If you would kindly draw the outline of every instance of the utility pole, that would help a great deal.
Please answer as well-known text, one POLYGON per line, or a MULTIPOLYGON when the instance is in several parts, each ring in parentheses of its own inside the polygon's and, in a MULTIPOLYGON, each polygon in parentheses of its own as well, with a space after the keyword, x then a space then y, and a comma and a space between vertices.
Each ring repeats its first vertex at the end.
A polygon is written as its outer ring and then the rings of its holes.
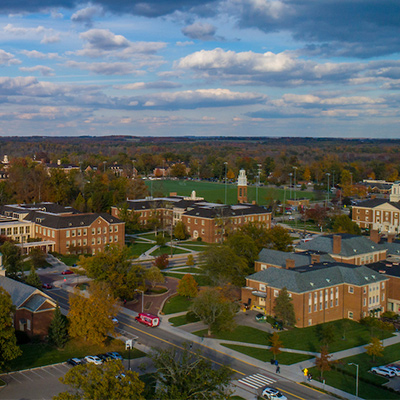
POLYGON ((257 164, 258 168, 257 182, 256 189, 256 202, 258 205, 258 198, 260 182, 261 165, 262 164, 257 164))
POLYGON ((225 162, 224 161, 225 169, 225 204, 227 204, 227 164, 229 163, 225 162))

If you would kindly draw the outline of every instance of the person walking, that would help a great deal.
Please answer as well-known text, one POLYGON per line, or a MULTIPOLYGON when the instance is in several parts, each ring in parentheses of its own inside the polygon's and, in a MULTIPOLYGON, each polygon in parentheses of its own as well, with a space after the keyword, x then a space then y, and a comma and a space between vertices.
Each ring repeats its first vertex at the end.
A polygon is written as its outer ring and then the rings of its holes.
POLYGON ((280 373, 280 367, 279 364, 276 368, 276 373, 280 373))

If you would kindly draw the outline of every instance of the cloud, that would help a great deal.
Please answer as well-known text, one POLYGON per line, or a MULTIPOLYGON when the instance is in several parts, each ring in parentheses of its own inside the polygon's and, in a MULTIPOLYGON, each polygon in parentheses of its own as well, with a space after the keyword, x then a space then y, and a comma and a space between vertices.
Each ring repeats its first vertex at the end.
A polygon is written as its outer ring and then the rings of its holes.
POLYGON ((175 43, 177 44, 176 45, 180 47, 189 46, 189 45, 193 45, 195 43, 192 41, 187 41, 183 42, 179 41, 175 43))
POLYGON ((107 75, 140 75, 146 73, 143 71, 137 70, 132 64, 128 63, 119 62, 113 63, 105 62, 95 63, 77 62, 73 61, 69 61, 65 64, 69 67, 74 68, 78 68, 83 70, 87 70, 91 72, 96 74, 107 75))
POLYGON ((23 50, 19 52, 29 58, 38 59, 58 59, 61 57, 57 54, 59 53, 43 53, 36 50, 23 50))
POLYGON ((184 35, 192 39, 207 41, 218 40, 215 36, 216 31, 216 27, 208 23, 195 22, 191 25, 185 27, 181 30, 184 35))
POLYGON ((91 6, 81 9, 74 13, 71 17, 71 21, 75 22, 76 23, 80 23, 87 27, 91 27, 93 24, 93 18, 97 16, 101 16, 103 14, 103 10, 102 7, 96 6, 91 6))
POLYGON ((117 85, 113 86, 117 89, 124 90, 136 90, 157 89, 163 89, 176 88, 181 87, 181 84, 175 83, 176 82, 162 81, 156 81, 154 82, 138 82, 129 84, 121 85, 117 85))
POLYGON ((14 65, 22 63, 21 62, 21 61, 15 58, 13 54, 7 52, 1 49, 0 50, 0 65, 9 65, 7 66, 14 65))
POLYGON ((29 36, 41 34, 45 33, 46 29, 42 26, 39 26, 35 28, 26 28, 16 27, 12 24, 8 24, 2 28, 7 33, 18 36, 24 36, 29 35, 29 36))
POLYGON ((31 73, 38 72, 43 76, 51 76, 55 75, 54 73, 54 69, 51 68, 46 66, 40 65, 36 65, 38 66, 30 67, 20 67, 19 70, 23 72, 27 72, 31 73))
POLYGON ((42 44, 50 44, 59 42, 61 40, 60 38, 60 34, 54 34, 48 35, 50 34, 45 34, 42 40, 41 41, 42 44))

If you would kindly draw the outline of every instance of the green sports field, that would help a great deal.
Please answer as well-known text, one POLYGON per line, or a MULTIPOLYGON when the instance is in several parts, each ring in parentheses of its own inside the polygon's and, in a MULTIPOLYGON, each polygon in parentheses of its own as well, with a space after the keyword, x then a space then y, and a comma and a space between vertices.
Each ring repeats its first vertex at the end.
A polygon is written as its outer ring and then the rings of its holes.
MULTIPOLYGON (((180 180, 157 180, 153 181, 146 181, 146 184, 152 192, 154 197, 161 195, 166 196, 173 192, 178 195, 189 196, 194 189, 197 196, 204 197, 206 201, 213 202, 221 201, 225 203, 225 185, 222 183, 218 183, 202 181, 180 180)), ((271 187, 259 187, 258 194, 258 203, 262 205, 266 204, 272 199, 277 199, 283 202, 284 198, 288 199, 289 195, 289 190, 279 189, 271 187)), ((227 204, 237 204, 237 186, 234 184, 227 184, 227 204)), ((298 190, 296 196, 298 198, 308 198, 311 200, 316 200, 316 193, 298 190)), ((256 201, 256 186, 248 186, 248 202, 256 201)))

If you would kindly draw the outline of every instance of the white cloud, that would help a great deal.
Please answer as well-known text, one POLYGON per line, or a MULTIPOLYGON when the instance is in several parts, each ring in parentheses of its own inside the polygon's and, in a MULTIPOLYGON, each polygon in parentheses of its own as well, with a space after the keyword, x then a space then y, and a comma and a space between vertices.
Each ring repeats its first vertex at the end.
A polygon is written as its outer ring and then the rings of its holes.
POLYGON ((42 34, 47 31, 43 26, 39 26, 35 28, 25 28, 17 27, 12 24, 7 24, 3 29, 5 32, 11 34, 21 36, 42 34))
POLYGON ((43 53, 36 50, 30 50, 32 51, 27 50, 23 50, 19 52, 22 54, 23 54, 29 58, 42 59, 58 59, 61 57, 57 54, 59 53, 43 53))
POLYGON ((184 35, 192 39, 208 41, 215 40, 216 27, 208 23, 196 22, 192 24, 185 27, 181 30, 184 35))
POLYGON ((83 62, 67 61, 66 66, 73 68, 78 68, 83 70, 87 70, 91 72, 96 74, 109 75, 143 75, 145 72, 137 69, 130 63, 117 62, 113 63, 102 62, 96 63, 89 63, 83 62))
POLYGON ((20 64, 21 62, 21 61, 15 58, 13 54, 7 52, 1 49, 0 50, 0 65, 13 65, 20 64))
POLYGON ((182 86, 179 84, 174 82, 164 81, 157 81, 153 82, 138 82, 122 85, 117 85, 113 86, 117 89, 124 90, 136 90, 155 89, 176 88, 182 86))
POLYGON ((46 66, 40 65, 36 65, 38 66, 30 67, 20 67, 19 70, 23 72, 27 72, 31 73, 38 72, 42 75, 45 76, 53 76, 54 74, 54 69, 51 68, 46 66))
POLYGON ((80 10, 79 10, 71 16, 71 20, 76 23, 82 23, 86 26, 88 27, 92 26, 94 17, 99 16, 103 14, 103 10, 102 7, 98 6, 89 6, 80 10))

